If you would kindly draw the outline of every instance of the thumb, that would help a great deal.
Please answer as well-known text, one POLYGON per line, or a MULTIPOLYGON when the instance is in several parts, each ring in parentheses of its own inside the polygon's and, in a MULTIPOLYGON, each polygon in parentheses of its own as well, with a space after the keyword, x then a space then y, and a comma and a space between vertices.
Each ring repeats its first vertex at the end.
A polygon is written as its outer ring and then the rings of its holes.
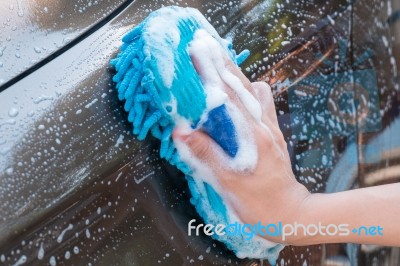
POLYGON ((181 135, 178 131, 174 131, 173 134, 173 139, 181 141, 186 144, 194 156, 201 160, 206 161, 210 161, 215 156, 215 152, 212 147, 212 145, 215 145, 212 140, 206 133, 199 131, 195 131, 188 135, 181 135))

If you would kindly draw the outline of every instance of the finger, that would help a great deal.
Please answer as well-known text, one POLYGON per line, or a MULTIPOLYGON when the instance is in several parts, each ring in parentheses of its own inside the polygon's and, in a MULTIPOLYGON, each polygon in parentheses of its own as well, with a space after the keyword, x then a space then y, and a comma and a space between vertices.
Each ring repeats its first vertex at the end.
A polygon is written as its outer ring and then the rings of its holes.
MULTIPOLYGON (((231 60, 226 57, 224 58, 225 66, 226 70, 238 78, 240 82, 246 90, 250 92, 255 99, 256 97, 253 90, 252 85, 252 84, 247 78, 241 71, 239 67, 231 60)), ((239 95, 237 95, 237 93, 232 87, 225 83, 226 90, 231 99, 236 103, 239 101, 240 103, 241 101, 239 95)), ((238 104, 240 107, 243 112, 243 108, 242 108, 244 103, 240 104, 238 104)))
MULTIPOLYGON (((235 92, 226 85, 221 76, 219 72, 222 70, 217 68, 225 67, 225 61, 231 61, 225 56, 222 58, 217 59, 212 57, 202 56, 198 53, 191 53, 190 56, 197 73, 198 73, 202 82, 203 86, 218 86, 227 94, 231 101, 238 103, 239 99, 235 92)), ((197 43, 196 46, 196 50, 202 49, 206 52, 211 53, 207 44, 197 43)))
POLYGON ((217 144, 205 133, 200 131, 195 131, 188 135, 182 135, 180 131, 175 129, 172 136, 174 140, 178 140, 184 142, 190 150, 193 155, 197 158, 203 161, 210 161, 217 156, 215 148, 217 144))
POLYGON ((196 71, 199 75, 202 83, 204 87, 209 86, 213 87, 213 89, 221 89, 235 105, 243 111, 240 100, 236 94, 223 80, 220 74, 221 68, 225 68, 225 60, 230 60, 224 56, 221 58, 216 58, 205 56, 201 56, 198 51, 202 51, 205 53, 212 53, 207 43, 199 42, 194 45, 196 45, 195 49, 197 52, 190 53, 191 59, 196 71))
POLYGON ((204 53, 213 53, 207 43, 199 42, 195 44, 195 52, 190 53, 191 59, 194 66, 201 79, 203 86, 206 86, 217 87, 224 91, 232 103, 236 105, 247 118, 250 118, 250 115, 244 107, 239 96, 226 82, 227 77, 223 77, 227 72, 231 77, 228 79, 235 79, 241 83, 245 82, 244 86, 251 86, 251 84, 240 71, 235 65, 227 56, 222 53, 221 56, 217 57, 216 56, 212 57, 204 56, 204 53), (240 72, 241 76, 237 78, 236 74, 239 74, 240 72), (199 53, 199 51, 203 51, 203 53, 199 53))
MULTIPOLYGON (((210 168, 217 180, 221 185, 225 187, 232 177, 236 177, 236 173, 232 170, 226 167, 223 161, 223 151, 217 143, 210 137, 205 133, 201 131, 195 131, 188 135, 182 135, 179 129, 175 129, 172 135, 172 138, 182 142, 190 149, 191 155, 206 164, 210 168)), ((181 151, 178 149, 179 153, 181 151)))
POLYGON ((231 60, 227 59, 223 62, 225 62, 225 71, 221 75, 225 83, 226 90, 229 91, 228 95, 235 95, 231 97, 236 104, 245 115, 248 119, 249 118, 254 121, 259 122, 261 118, 262 112, 260 105, 253 89, 252 84, 235 64, 231 60))
POLYGON ((211 77, 210 69, 212 70, 212 74, 216 74, 221 66, 220 64, 222 63, 227 70, 239 78, 239 79, 246 89, 251 90, 251 82, 247 78, 241 71, 237 65, 230 59, 228 57, 225 53, 222 54, 223 58, 217 58, 202 56, 201 55, 205 53, 212 53, 211 48, 207 43, 203 42, 198 42, 194 44, 196 46, 194 50, 198 52, 190 52, 190 56, 193 64, 197 72, 201 78, 204 84, 207 79, 211 77), (203 51, 201 53, 197 51, 203 51), (222 59, 221 62, 218 61, 222 59))
POLYGON ((207 67, 203 59, 202 61, 198 54, 199 53, 191 53, 190 55, 192 62, 193 65, 196 71, 200 77, 203 83, 204 83, 204 78, 206 71, 206 67, 207 67))
POLYGON ((252 87, 251 83, 247 78, 242 72, 238 66, 231 60, 227 58, 225 60, 225 65, 226 69, 239 78, 244 87, 251 92, 252 92, 252 87))
POLYGON ((209 46, 206 42, 194 42, 189 52, 192 63, 204 87, 209 86, 215 87, 216 86, 223 87, 223 82, 219 76, 217 67, 211 56, 203 56, 212 54, 211 48, 209 46))
POLYGON ((262 109, 262 121, 266 124, 268 120, 269 121, 273 124, 278 127, 279 126, 277 117, 276 112, 275 105, 272 93, 271 88, 267 83, 263 82, 253 82, 252 85, 253 91, 256 98, 257 98, 261 105, 262 109))

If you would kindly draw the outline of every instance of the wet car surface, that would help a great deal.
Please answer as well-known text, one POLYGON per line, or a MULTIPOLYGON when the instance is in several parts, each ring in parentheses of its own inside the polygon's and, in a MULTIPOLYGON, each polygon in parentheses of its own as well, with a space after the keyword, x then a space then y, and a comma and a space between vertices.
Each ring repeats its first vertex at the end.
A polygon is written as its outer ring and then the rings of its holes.
POLYGON ((0 85, 7 86, 13 82, 34 71, 39 67, 67 49, 76 42, 88 35, 102 25, 109 17, 113 17, 123 9, 127 3, 123 0, 112 1, 108 0, 82 1, 78 0, 72 1, 42 1, 4 0, 0 7, 1 20, 0 51, 1 60, 0 85))
MULTIPOLYGON (((98 10, 91 13, 87 3, 76 1, 57 13, 43 1, 9 1, 15 8, 2 7, 0 14, 11 15, 22 20, 34 13, 28 23, 23 23, 14 31, 1 30, 0 47, 8 46, 0 57, 2 78, 0 100, 0 263, 35 265, 259 265, 267 262, 238 259, 221 244, 205 236, 191 237, 187 235, 187 222, 193 218, 200 220, 189 200, 190 196, 183 175, 158 157, 158 142, 152 138, 140 143, 131 134, 132 128, 115 93, 109 61, 118 52, 121 36, 154 10, 168 4, 196 7, 207 17, 221 35, 232 37, 236 50, 249 49, 252 56, 243 64, 243 71, 252 80, 264 80, 272 84, 280 125, 288 145, 296 178, 312 192, 331 192, 398 181, 397 167, 400 161, 398 56, 400 37, 396 3, 376 1, 336 1, 330 4, 323 1, 110 1, 97 1, 98 10), (58 45, 36 55, 36 45, 20 37, 27 34, 41 43, 52 43, 53 36, 62 37, 65 29, 69 41, 58 40, 58 45), (19 44, 20 58, 5 52, 19 44), (48 12, 55 12, 53 17, 42 11, 47 6, 48 12), (57 19, 61 11, 64 20, 57 19)), ((356 265, 399 264, 399 248, 338 244, 285 248, 278 260, 279 265, 356 265)))

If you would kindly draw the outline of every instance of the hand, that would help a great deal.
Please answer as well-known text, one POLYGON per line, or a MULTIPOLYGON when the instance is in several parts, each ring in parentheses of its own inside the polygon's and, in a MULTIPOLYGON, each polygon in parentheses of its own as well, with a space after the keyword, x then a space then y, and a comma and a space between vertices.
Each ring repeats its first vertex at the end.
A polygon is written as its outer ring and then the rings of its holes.
MULTIPOLYGON (((218 145, 205 132, 195 131, 189 135, 183 135, 178 127, 173 134, 174 141, 181 141, 191 150, 192 154, 208 166, 214 173, 222 189, 231 196, 224 199, 236 212, 243 223, 255 224, 259 222, 265 224, 274 222, 293 223, 297 216, 302 203, 309 195, 307 189, 297 182, 292 171, 290 160, 287 150, 287 145, 279 128, 272 94, 269 86, 263 82, 251 83, 233 62, 226 60, 225 68, 239 78, 246 89, 262 104, 262 123, 255 120, 249 113, 233 89, 225 83, 225 91, 231 99, 248 119, 250 127, 254 134, 258 150, 258 162, 256 168, 250 172, 240 173, 233 171, 218 161, 220 149, 212 148, 218 145)), ((200 76, 204 80, 204 72, 201 67, 200 60, 196 55, 192 55, 192 60, 200 76)), ((280 238, 266 237, 271 241, 282 242, 280 238)))
MULTIPOLYGON (((245 173, 233 171, 220 162, 222 150, 207 134, 198 130, 185 136, 178 127, 173 134, 174 141, 186 146, 196 158, 202 161, 213 173, 220 187, 225 193, 224 201, 232 207, 243 223, 255 224, 260 222, 264 225, 270 223, 294 224, 296 222, 305 226, 312 225, 345 225, 348 230, 347 234, 328 234, 321 232, 316 234, 304 234, 300 231, 297 235, 288 235, 284 241, 281 236, 276 237, 266 236, 268 240, 281 243, 299 245, 305 245, 325 243, 344 243, 348 242, 366 244, 400 246, 400 227, 397 223, 400 219, 400 208, 398 208, 400 200, 400 183, 378 186, 328 194, 310 194, 304 186, 297 182, 292 171, 286 144, 278 124, 272 94, 268 85, 261 82, 251 83, 231 61, 225 59, 225 68, 235 75, 248 91, 261 103, 262 109, 261 121, 257 121, 249 113, 244 104, 229 85, 224 84, 225 92, 246 117, 249 127, 253 132, 257 147, 258 161, 254 169, 245 173), (378 235, 376 228, 383 233, 378 235), (356 229, 358 233, 351 233, 356 229)), ((192 54, 192 60, 201 78, 205 79, 205 72, 200 63, 201 59, 192 54)))

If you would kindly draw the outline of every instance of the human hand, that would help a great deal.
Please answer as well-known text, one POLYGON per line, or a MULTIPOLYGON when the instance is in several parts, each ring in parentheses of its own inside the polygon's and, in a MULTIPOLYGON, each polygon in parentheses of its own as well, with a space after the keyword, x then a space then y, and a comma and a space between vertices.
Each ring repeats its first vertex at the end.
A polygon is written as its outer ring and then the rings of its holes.
MULTIPOLYGON (((306 188, 297 182, 292 172, 290 160, 287 150, 287 145, 279 128, 272 94, 269 86, 263 82, 251 83, 233 62, 225 59, 225 68, 236 76, 248 91, 261 103, 262 111, 261 123, 254 119, 231 87, 224 83, 224 90, 248 120, 256 142, 258 153, 258 161, 254 170, 245 173, 233 171, 218 161, 220 150, 212 148, 219 145, 204 132, 197 130, 188 135, 184 135, 177 127, 173 134, 173 139, 186 145, 195 157, 207 165, 212 171, 222 189, 230 196, 224 199, 236 212, 243 223, 255 224, 259 222, 263 224, 280 222, 285 223, 292 223, 298 215, 300 205, 309 194, 306 188)), ((199 64, 200 58, 196 58, 196 55, 192 55, 192 60, 201 78, 204 79, 204 74, 201 64, 199 64)), ((267 236, 267 239, 282 243, 281 239, 267 236)))

